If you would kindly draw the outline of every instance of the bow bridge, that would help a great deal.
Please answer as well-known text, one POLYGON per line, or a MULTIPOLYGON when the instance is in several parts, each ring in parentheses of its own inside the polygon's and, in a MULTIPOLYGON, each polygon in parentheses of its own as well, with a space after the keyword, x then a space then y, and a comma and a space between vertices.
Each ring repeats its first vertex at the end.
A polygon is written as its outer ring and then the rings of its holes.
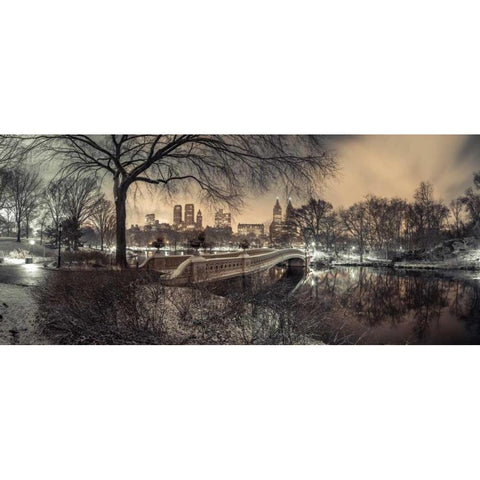
POLYGON ((304 268, 308 262, 303 251, 299 249, 290 248, 286 249, 257 249, 246 252, 239 252, 220 254, 191 255, 161 256, 156 255, 146 260, 140 268, 157 271, 166 275, 166 280, 176 284, 209 281, 229 278, 242 275, 246 275, 270 268, 281 263, 287 263, 289 268, 304 268))

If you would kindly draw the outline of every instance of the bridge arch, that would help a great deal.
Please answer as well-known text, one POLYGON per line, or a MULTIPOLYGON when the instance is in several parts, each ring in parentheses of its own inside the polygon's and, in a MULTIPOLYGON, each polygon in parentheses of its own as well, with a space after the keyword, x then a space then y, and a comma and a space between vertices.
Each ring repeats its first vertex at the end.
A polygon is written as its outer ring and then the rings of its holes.
POLYGON ((288 248, 290 249, 262 249, 219 255, 162 257, 169 260, 160 261, 154 257, 145 263, 142 267, 160 271, 166 274, 166 282, 176 284, 198 282, 223 279, 248 274, 267 269, 285 262, 289 268, 305 268, 308 264, 308 258, 301 249, 288 248))

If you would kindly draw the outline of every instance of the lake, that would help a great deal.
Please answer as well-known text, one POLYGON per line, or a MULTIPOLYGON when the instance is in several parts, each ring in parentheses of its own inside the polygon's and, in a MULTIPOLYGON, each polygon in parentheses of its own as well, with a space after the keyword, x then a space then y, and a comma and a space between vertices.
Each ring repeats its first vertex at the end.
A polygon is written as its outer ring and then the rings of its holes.
POLYGON ((312 273, 300 281, 293 293, 306 310, 315 310, 332 331, 358 344, 480 344, 480 281, 472 275, 465 274, 463 278, 449 277, 436 272, 400 271, 395 270, 353 267, 338 267, 312 273))
POLYGON ((287 319, 292 330, 300 333, 298 344, 302 342, 301 335, 307 342, 334 344, 480 344, 480 275, 471 272, 407 271, 362 267, 337 267, 309 273, 305 277, 303 269, 289 272, 286 268, 276 267, 270 270, 247 276, 209 283, 209 289, 217 294, 231 297, 243 295, 246 303, 253 303, 275 314, 277 318, 287 319))

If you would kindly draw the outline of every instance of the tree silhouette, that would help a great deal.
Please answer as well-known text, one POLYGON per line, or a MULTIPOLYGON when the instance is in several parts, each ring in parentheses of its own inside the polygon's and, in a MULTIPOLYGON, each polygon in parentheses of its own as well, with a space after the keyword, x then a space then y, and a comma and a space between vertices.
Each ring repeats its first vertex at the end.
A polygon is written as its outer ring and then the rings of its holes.
POLYGON ((156 240, 152 242, 151 246, 157 249, 157 252, 162 248, 165 246, 165 241, 163 237, 161 236, 156 239, 156 240))
POLYGON ((127 195, 132 185, 144 184, 160 186, 166 194, 173 194, 181 188, 199 190, 204 201, 217 202, 237 209, 242 206, 244 196, 249 192, 265 191, 274 184, 281 182, 298 192, 316 183, 319 178, 335 173, 336 162, 324 145, 322 138, 317 136, 242 135, 55 135, 37 137, 38 146, 53 158, 62 158, 65 174, 94 173, 101 178, 109 177, 113 182, 113 190, 116 213, 116 264, 127 267, 126 254, 126 205, 127 195))

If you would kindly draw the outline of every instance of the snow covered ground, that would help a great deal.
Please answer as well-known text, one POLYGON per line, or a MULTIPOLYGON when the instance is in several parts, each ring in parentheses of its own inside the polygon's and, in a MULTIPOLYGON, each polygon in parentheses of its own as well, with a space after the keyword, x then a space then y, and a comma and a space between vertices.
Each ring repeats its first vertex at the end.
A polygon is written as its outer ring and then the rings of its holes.
POLYGON ((415 259, 408 258, 398 261, 388 260, 378 257, 371 257, 367 254, 363 257, 363 262, 360 262, 360 256, 354 253, 339 255, 331 264, 334 266, 357 266, 390 267, 404 269, 448 270, 480 270, 480 239, 470 237, 460 239, 447 240, 428 251, 418 253, 415 259))
POLYGON ((53 260, 56 256, 57 253, 55 249, 48 248, 44 245, 41 245, 38 239, 22 239, 20 243, 16 242, 15 238, 9 237, 0 237, 0 258, 3 264, 11 265, 24 264, 25 262, 25 256, 33 257, 35 262, 38 263, 53 260))
POLYGON ((32 295, 32 287, 28 286, 10 285, 1 283, 0 286, 0 344, 45 344, 46 340, 36 332, 34 322, 35 318, 36 308, 32 295))

